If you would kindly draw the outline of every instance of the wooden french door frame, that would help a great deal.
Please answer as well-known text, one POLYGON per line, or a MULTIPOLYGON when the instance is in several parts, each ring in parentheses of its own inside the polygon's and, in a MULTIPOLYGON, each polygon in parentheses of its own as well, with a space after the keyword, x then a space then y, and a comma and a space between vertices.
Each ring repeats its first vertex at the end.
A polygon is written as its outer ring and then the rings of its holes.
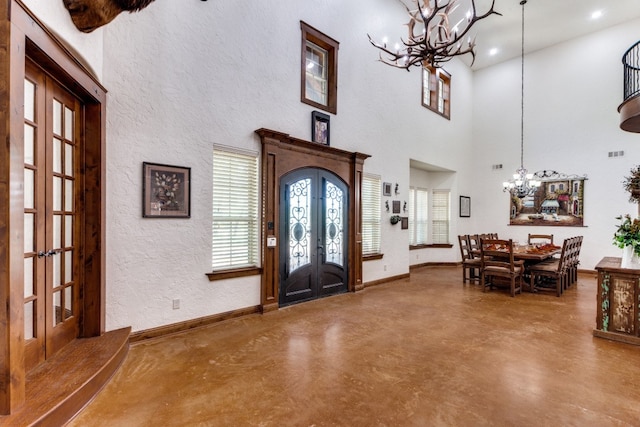
POLYGON ((306 167, 322 169, 329 171, 340 178, 347 185, 349 194, 348 231, 348 290, 353 292, 363 290, 362 273, 362 235, 361 212, 361 191, 364 160, 370 155, 356 152, 350 152, 295 138, 283 133, 267 129, 260 129, 255 132, 260 136, 262 144, 262 250, 263 256, 261 284, 261 310, 265 312, 278 309, 280 276, 279 271, 280 262, 278 237, 280 236, 280 179, 289 172, 306 167), (275 247, 267 243, 275 237, 277 243, 275 247))
POLYGON ((0 211, 0 341, 7 344, 0 347, 0 414, 8 414, 24 403, 26 371, 24 357, 24 198, 24 114, 23 110, 25 66, 28 57, 61 85, 82 101, 84 108, 84 121, 80 132, 85 148, 81 155, 83 160, 78 179, 83 179, 84 191, 78 201, 83 212, 78 224, 83 254, 78 260, 84 277, 78 335, 82 337, 100 336, 105 330, 104 287, 105 193, 105 170, 106 90, 83 64, 82 59, 76 57, 18 0, 0 1, 0 138, 10 143, 0 145, 0 205, 10 207, 0 211))

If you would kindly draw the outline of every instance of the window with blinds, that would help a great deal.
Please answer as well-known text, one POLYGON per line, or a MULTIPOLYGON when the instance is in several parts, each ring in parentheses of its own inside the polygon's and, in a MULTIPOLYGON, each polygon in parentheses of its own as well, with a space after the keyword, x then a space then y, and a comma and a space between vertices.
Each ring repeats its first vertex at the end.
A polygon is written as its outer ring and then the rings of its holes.
POLYGON ((362 239, 363 255, 381 253, 381 177, 370 175, 363 175, 361 199, 362 207, 362 239))
POLYGON ((427 244, 428 240, 428 191, 429 190, 411 187, 409 197, 409 224, 410 244, 411 246, 427 244))
POLYGON ((214 148, 213 157, 213 204, 212 227, 212 266, 214 271, 238 268, 258 266, 259 258, 259 218, 258 203, 259 199, 258 156, 246 154, 235 151, 229 151, 219 148, 214 148))
POLYGON ((450 201, 450 190, 433 190, 432 203, 432 244, 449 244, 450 201))

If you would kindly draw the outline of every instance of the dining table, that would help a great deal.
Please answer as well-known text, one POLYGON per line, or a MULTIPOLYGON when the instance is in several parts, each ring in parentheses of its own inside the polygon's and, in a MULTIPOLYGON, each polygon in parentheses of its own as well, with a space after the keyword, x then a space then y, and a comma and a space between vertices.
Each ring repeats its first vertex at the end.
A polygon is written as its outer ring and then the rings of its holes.
POLYGON ((561 253, 561 247, 548 244, 543 245, 513 245, 514 259, 517 260, 522 260, 532 262, 540 262, 553 257, 554 256, 561 253))

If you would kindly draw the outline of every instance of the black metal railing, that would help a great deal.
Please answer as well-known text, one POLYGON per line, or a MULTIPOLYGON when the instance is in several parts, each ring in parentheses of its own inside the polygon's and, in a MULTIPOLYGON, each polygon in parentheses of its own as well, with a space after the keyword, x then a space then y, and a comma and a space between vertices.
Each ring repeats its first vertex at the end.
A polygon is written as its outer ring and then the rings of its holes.
POLYGON ((625 53, 622 58, 624 69, 624 102, 633 97, 640 94, 640 41, 639 41, 628 49, 625 53))

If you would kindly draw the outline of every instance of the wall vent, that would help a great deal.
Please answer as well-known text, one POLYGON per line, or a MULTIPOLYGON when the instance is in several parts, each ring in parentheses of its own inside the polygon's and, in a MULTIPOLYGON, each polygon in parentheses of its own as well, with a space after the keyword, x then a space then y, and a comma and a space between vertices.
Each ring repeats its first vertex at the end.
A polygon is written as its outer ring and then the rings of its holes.
POLYGON ((611 151, 613 152, 609 152, 608 155, 609 158, 622 157, 624 156, 624 151, 611 151))

